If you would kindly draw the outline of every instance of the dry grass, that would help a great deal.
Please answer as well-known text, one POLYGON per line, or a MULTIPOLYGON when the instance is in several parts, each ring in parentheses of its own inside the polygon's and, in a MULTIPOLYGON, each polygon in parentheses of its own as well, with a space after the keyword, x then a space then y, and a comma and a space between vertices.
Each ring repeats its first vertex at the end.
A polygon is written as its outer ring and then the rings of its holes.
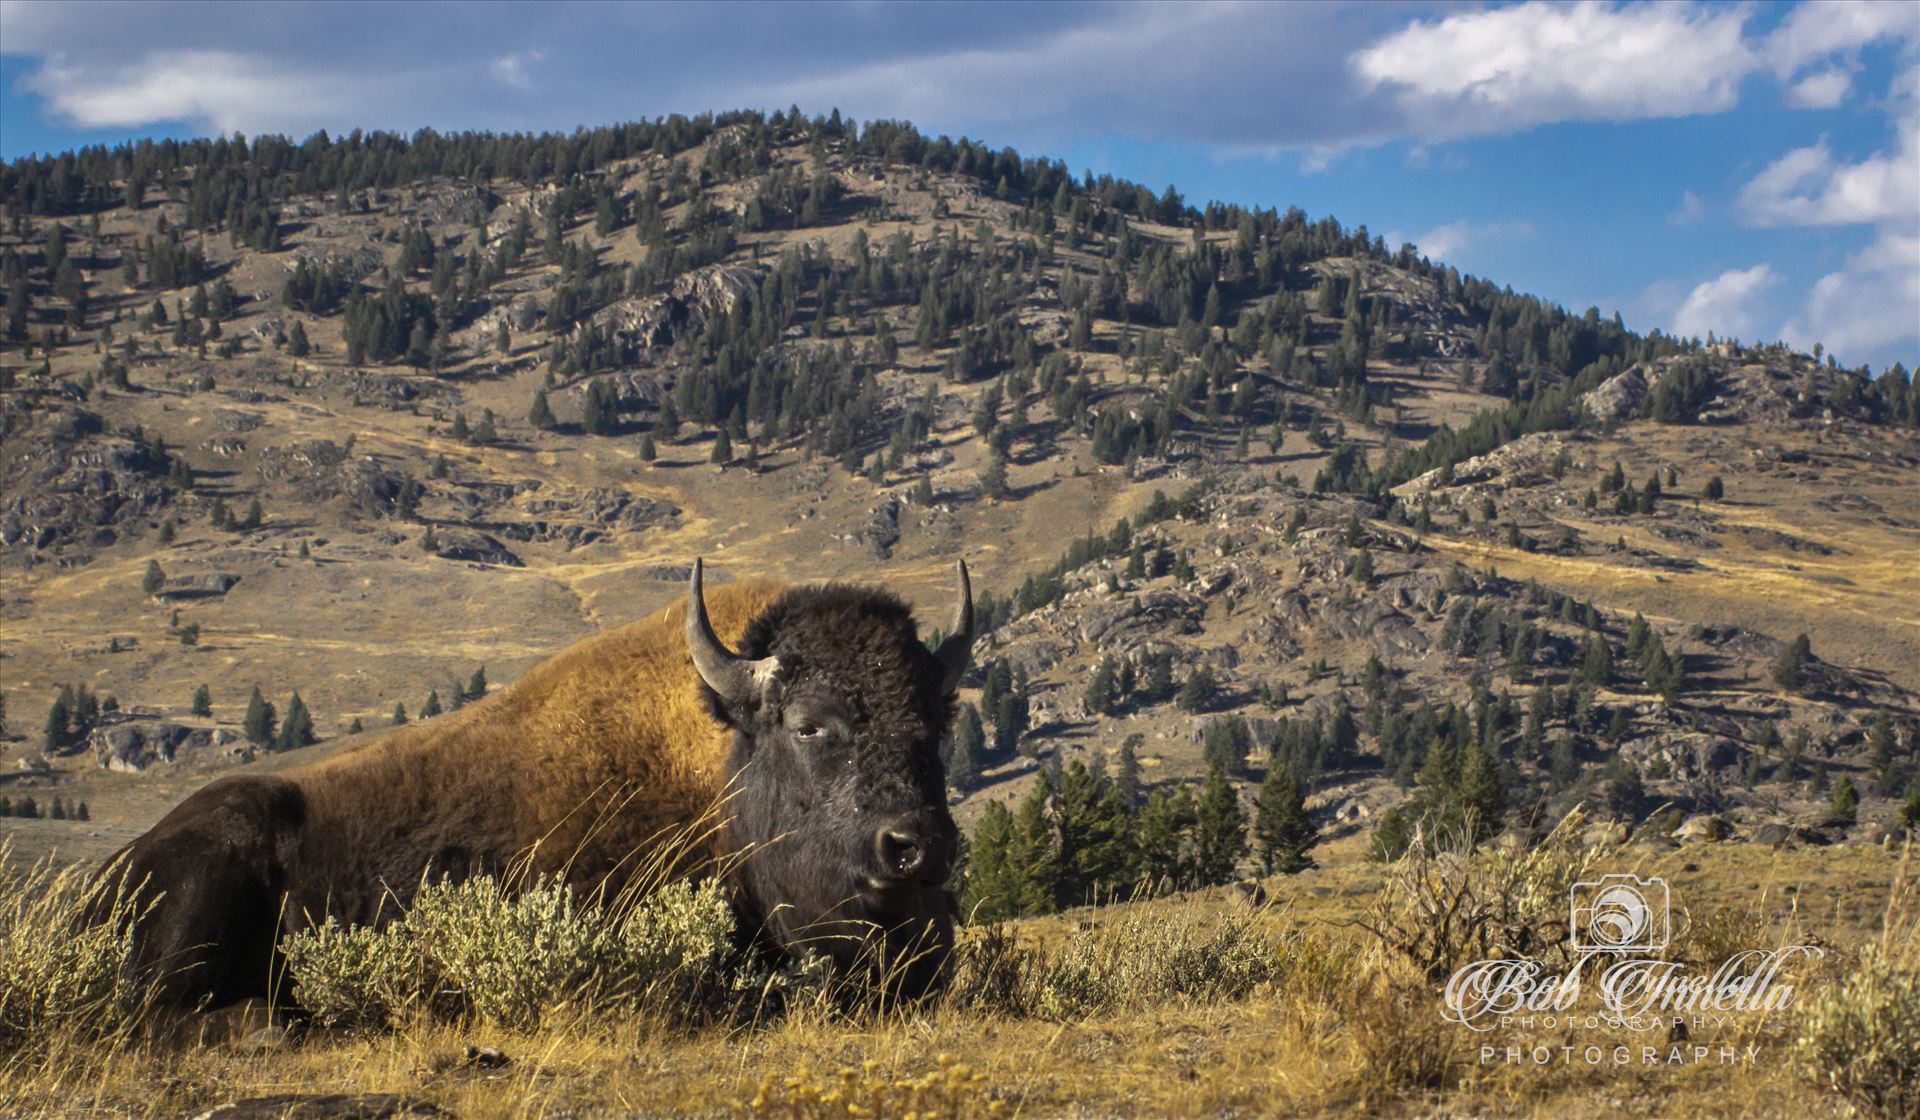
MULTIPOLYGON (((541 1014, 401 1014, 388 1027, 312 1031, 276 1047, 168 1048, 104 1019, 107 1035, 47 1028, 0 1059, 0 1116, 173 1117, 233 1099, 279 1093, 386 1092, 422 1099, 469 1118, 593 1115, 923 1116, 1178 1115, 1572 1115, 1837 1116, 1854 1106, 1873 1116, 1910 1115, 1915 1029, 1914 886, 1878 850, 1846 849, 1767 854, 1718 845, 1655 858, 1632 870, 1667 874, 1700 914, 1675 956, 1701 962, 1736 948, 1814 934, 1830 946, 1829 967, 1803 981, 1801 1004, 1769 1020, 1698 1033, 1695 1041, 1763 1047, 1752 1067, 1513 1066, 1481 1057, 1482 1042, 1588 1043, 1583 1033, 1509 1032, 1490 1039, 1443 1020, 1437 986, 1420 961, 1351 922, 1408 907, 1407 883, 1443 873, 1434 864, 1320 871, 1271 884, 1287 902, 1255 910, 1207 893, 964 932, 955 982, 942 998, 917 1007, 876 1007, 829 998, 784 998, 782 1011, 691 1023, 656 1004, 536 1000, 541 1014), (1866 875, 1894 881, 1874 928, 1851 924, 1823 898, 1861 894, 1866 875), (494 1046, 511 1060, 498 1068, 465 1057, 467 1046, 494 1046)), ((1576 846, 1546 844, 1531 853, 1485 853, 1444 873, 1481 893, 1501 882, 1522 898, 1551 896, 1596 859, 1576 846)), ((32 928, 10 917, 9 944, 50 953, 60 907, 50 903, 6 911, 36 915, 32 928)), ((1512 944, 1491 933, 1455 942, 1455 956, 1512 944)), ((511 914, 507 900, 466 898, 463 913, 511 914)), ((1552 905, 1515 902, 1512 912, 1550 924, 1552 905)), ((789 997, 822 990, 803 976, 786 979, 789 997)), ((0 987, 46 969, 8 967, 0 987)))
POLYGON ((1911 845, 1897 872, 1879 935, 1856 954, 1843 954, 1807 1003, 1796 1043, 1797 1068, 1809 1081, 1837 1095, 1864 1116, 1899 1118, 1920 1117, 1920 885, 1911 876, 1911 845))

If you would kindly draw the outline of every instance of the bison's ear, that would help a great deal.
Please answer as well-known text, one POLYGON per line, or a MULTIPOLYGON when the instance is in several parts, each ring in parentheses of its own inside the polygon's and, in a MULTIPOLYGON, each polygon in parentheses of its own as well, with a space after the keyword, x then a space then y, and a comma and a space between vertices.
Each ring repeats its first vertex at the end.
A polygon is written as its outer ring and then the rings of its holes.
POLYGON ((748 659, 735 654, 720 642, 711 625, 704 602, 703 587, 703 561, 696 557, 691 574, 686 611, 686 639, 692 660, 701 678, 717 699, 716 715, 731 723, 739 713, 760 704, 775 685, 780 666, 777 658, 748 659))

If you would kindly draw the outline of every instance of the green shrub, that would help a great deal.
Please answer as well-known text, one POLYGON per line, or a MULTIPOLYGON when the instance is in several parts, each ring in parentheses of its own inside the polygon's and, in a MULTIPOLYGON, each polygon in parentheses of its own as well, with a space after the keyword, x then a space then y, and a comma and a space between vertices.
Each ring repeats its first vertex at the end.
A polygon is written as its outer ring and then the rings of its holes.
POLYGON ((1827 982, 1806 995, 1796 1053, 1802 1076, 1842 1097, 1868 1116, 1909 1117, 1920 1115, 1920 972, 1874 945, 1865 952, 1855 967, 1827 973, 1827 982))
POLYGON ((446 881, 424 885, 405 915, 379 931, 327 922, 283 939, 295 1000, 324 1025, 377 1028, 419 1013, 445 1019, 477 1018, 516 1027, 530 1027, 563 1008, 685 1010, 700 1002, 694 996, 717 989, 731 931, 731 915, 716 883, 667 885, 631 905, 606 907, 580 902, 560 878, 543 876, 517 892, 488 875, 457 883, 446 881))

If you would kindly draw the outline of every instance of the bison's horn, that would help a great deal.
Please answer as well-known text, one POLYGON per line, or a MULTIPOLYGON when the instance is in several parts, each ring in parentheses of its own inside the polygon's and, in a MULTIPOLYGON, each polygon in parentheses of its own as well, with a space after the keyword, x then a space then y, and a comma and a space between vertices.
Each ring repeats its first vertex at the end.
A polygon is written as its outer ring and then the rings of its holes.
POLYGON ((934 653, 945 669, 945 691, 949 694, 957 690, 968 667, 971 647, 975 634, 974 610, 968 570, 962 559, 958 564, 959 594, 951 632, 941 643, 934 653))
POLYGON ((777 665, 776 659, 771 657, 761 660, 743 658, 725 647, 714 632, 704 603, 702 559, 696 558, 691 575, 687 604, 686 639, 693 662, 702 679, 729 705, 745 704, 754 696, 777 665))

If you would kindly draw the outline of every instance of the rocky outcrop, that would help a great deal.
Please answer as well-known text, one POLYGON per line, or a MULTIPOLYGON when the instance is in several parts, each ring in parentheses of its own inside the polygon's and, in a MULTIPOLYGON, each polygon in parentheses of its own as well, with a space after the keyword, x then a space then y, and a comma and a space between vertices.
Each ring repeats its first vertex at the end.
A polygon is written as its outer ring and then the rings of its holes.
POLYGON ((282 448, 268 448, 260 453, 256 469, 262 481, 287 485, 298 500, 317 503, 344 497, 355 510, 375 517, 392 512, 407 476, 384 468, 374 456, 354 457, 328 439, 305 440, 282 448))
POLYGON ((716 265, 690 271, 675 279, 666 294, 618 300, 592 315, 575 332, 589 325, 610 329, 619 341, 643 351, 671 345, 677 338, 713 319, 731 313, 737 302, 758 292, 765 274, 761 268, 741 265, 716 265))
POLYGON ((239 576, 221 572, 212 572, 199 575, 176 577, 167 581, 155 597, 163 601, 182 601, 223 596, 241 581, 239 576))
POLYGON ((529 516, 524 520, 490 522, 486 530, 517 542, 558 542, 570 550, 615 536, 678 527, 679 507, 614 489, 590 488, 583 490, 539 494, 524 501, 520 506, 529 516))
POLYGON ((900 536, 899 519, 899 503, 890 498, 869 510, 867 519, 859 529, 842 537, 847 542, 865 547, 871 555, 878 559, 888 559, 891 555, 893 546, 898 542, 900 536))
POLYGON ((104 719, 90 734, 89 744, 96 759, 103 768, 119 772, 138 773, 157 765, 168 765, 194 758, 215 761, 237 759, 244 750, 245 740, 238 732, 223 728, 192 727, 168 721, 131 718, 111 721, 104 719))
POLYGON ((12 496, 0 504, 0 545, 55 551, 69 546, 108 547, 130 531, 142 530, 178 493, 167 476, 169 461, 142 442, 125 436, 105 434, 100 416, 82 408, 61 408, 38 418, 24 412, 11 414, 0 428, 6 451, 0 463, 0 483, 12 496))
POLYGON ((514 567, 524 566, 521 559, 495 538, 485 533, 464 529, 452 529, 436 530, 433 554, 444 559, 474 563, 514 567))
POLYGON ((1582 397, 1582 405, 1595 420, 1604 424, 1622 422, 1638 414, 1649 388, 1647 369, 1644 365, 1637 364, 1605 381, 1582 397))

